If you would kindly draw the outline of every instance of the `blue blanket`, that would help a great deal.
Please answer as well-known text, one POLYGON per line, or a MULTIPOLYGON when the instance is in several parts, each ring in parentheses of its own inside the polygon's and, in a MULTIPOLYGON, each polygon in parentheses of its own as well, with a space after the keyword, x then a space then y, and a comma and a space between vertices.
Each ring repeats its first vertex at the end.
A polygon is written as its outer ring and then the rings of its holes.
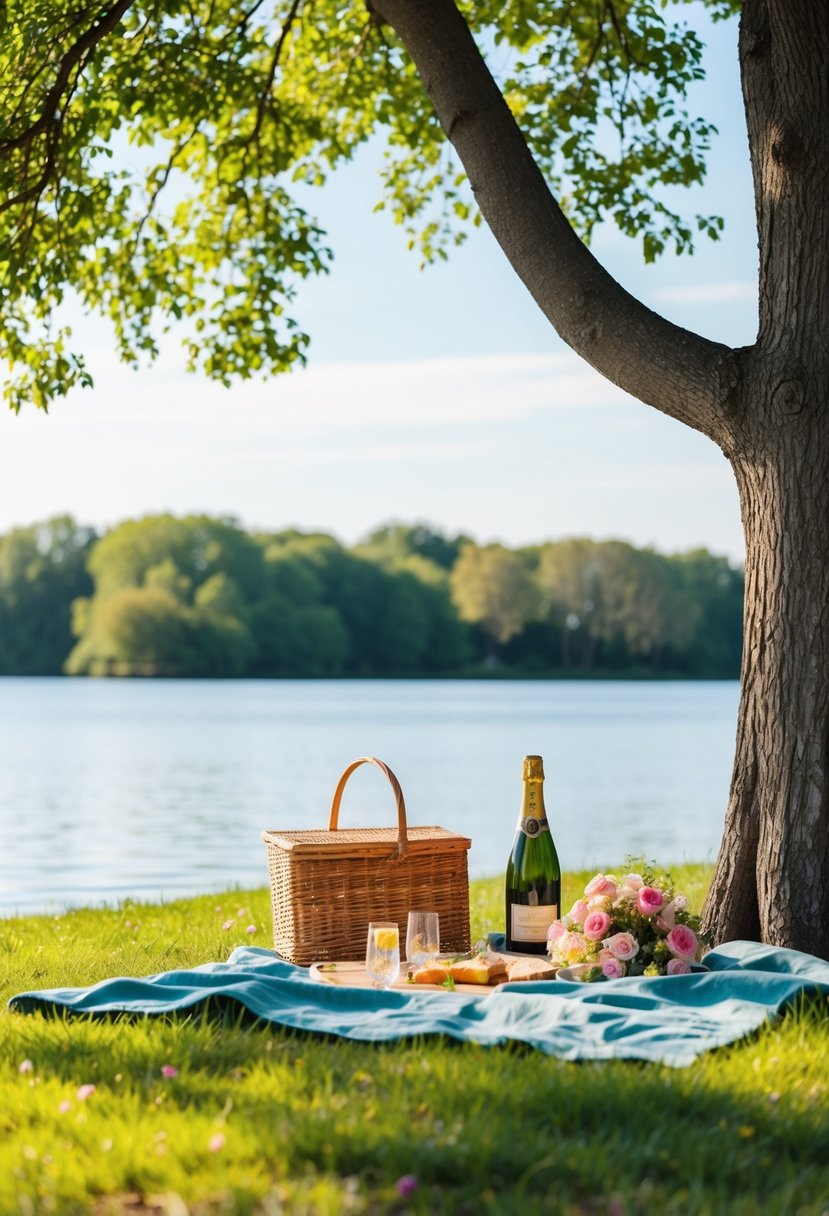
POLYGON ((308 1032, 376 1042, 436 1034, 488 1046, 518 1041, 565 1060, 640 1059, 679 1067, 688 1065, 703 1052, 745 1037, 804 994, 829 996, 829 964, 806 954, 747 942, 732 942, 706 955, 709 972, 658 978, 637 977, 594 984, 554 981, 506 984, 479 996, 428 991, 384 991, 328 985, 263 948, 238 947, 226 963, 209 963, 190 970, 169 971, 144 978, 112 978, 88 988, 41 990, 13 996, 9 1006, 18 1012, 70 1013, 91 1016, 122 1013, 151 1015, 185 1012, 216 999, 238 1005, 267 1022, 308 1032))

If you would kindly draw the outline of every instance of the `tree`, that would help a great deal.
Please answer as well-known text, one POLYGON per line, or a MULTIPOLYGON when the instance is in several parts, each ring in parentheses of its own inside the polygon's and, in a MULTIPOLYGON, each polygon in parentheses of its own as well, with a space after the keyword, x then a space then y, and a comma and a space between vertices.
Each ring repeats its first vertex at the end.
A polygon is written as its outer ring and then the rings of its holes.
POLYGON ((265 557, 266 575, 263 593, 252 611, 251 626, 256 648, 255 674, 269 676, 313 677, 338 675, 346 663, 349 647, 348 633, 337 608, 323 603, 324 591, 323 581, 308 558, 291 550, 297 534, 288 533, 275 537, 260 537, 265 557))
POLYGON ((261 588, 264 566, 262 546, 232 521, 201 515, 176 516, 165 513, 122 522, 105 534, 95 546, 88 563, 95 582, 96 595, 102 598, 123 587, 138 587, 148 584, 158 585, 190 603, 200 587, 216 574, 223 574, 235 585, 245 602, 255 598, 261 588))
POLYGON ((732 465, 739 488, 746 543, 746 601, 741 695, 734 772, 721 851, 705 910, 706 923, 718 939, 757 937, 829 956, 829 618, 823 608, 829 597, 829 540, 824 526, 829 506, 829 411, 826 406, 829 360, 822 310, 829 286, 829 196, 825 180, 829 134, 829 94, 824 83, 829 46, 829 8, 803 0, 745 0, 741 14, 740 61, 755 189, 760 271, 758 341, 751 347, 736 351, 676 327, 627 295, 575 237, 455 6, 441 0, 426 4, 381 0, 380 11, 391 22, 418 66, 441 122, 471 178, 479 206, 516 270, 561 336, 599 371, 640 399, 702 432, 719 445, 732 465))
POLYGON ((91 551, 87 565, 94 582, 94 596, 75 602, 74 627, 78 642, 65 664, 69 674, 137 674, 227 676, 244 674, 254 649, 249 627, 250 605, 261 595, 265 576, 265 557, 260 544, 230 522, 204 516, 177 517, 167 514, 124 522, 103 536, 91 551))
POLYGON ((462 549, 450 577, 453 601, 461 619, 481 625, 490 645, 488 659, 493 665, 496 661, 496 645, 504 645, 523 628, 536 609, 537 598, 535 585, 520 556, 498 544, 480 547, 468 542, 462 549))
POLYGON ((446 571, 451 570, 464 543, 471 539, 461 535, 452 538, 424 523, 409 525, 397 523, 387 523, 373 530, 357 548, 357 553, 383 564, 400 563, 410 556, 423 557, 446 571))
POLYGON ((539 586, 543 612, 558 630, 560 639, 560 662, 565 669, 576 666, 593 667, 599 638, 597 610, 602 601, 601 564, 596 560, 597 544, 588 538, 571 538, 564 541, 544 546, 539 556, 536 578, 539 586))
POLYGON ((67 674, 179 676, 198 670, 198 658, 194 655, 192 622, 187 607, 172 592, 161 586, 122 587, 102 600, 76 600, 75 621, 80 640, 66 661, 67 674))
POLYGON ((92 529, 80 526, 72 518, 63 516, 12 531, 0 538, 0 674, 31 675, 59 675, 72 642, 71 611, 73 599, 89 593, 92 584, 84 564, 95 537, 92 529))
POLYGON ((680 651, 688 644, 696 624, 697 607, 691 598, 682 594, 669 559, 651 549, 637 549, 621 542, 605 542, 600 548, 608 553, 603 574, 608 592, 603 624, 607 640, 619 638, 631 656, 641 664, 658 670, 667 652, 680 651))
POLYGON ((240 5, 231 0, 116 0, 111 5, 19 0, 5 4, 0 134, 4 350, 20 372, 8 387, 12 403, 44 402, 90 375, 52 316, 68 290, 113 318, 119 350, 129 360, 154 350, 153 321, 183 317, 190 362, 223 380, 304 358, 306 338, 285 311, 298 279, 328 265, 324 236, 287 191, 291 178, 315 183, 381 126, 388 137, 387 197, 426 258, 441 254, 473 207, 454 163, 443 158, 447 137, 459 155, 480 212, 555 330, 589 363, 629 393, 710 437, 730 460, 739 488, 746 543, 746 593, 741 702, 730 805, 705 919, 717 938, 756 937, 829 955, 829 542, 829 418, 825 302, 828 298, 829 7, 807 0, 701 0, 716 16, 741 11, 739 55, 755 190, 760 272, 758 337, 750 347, 735 350, 677 327, 632 297, 599 265, 583 241, 605 216, 642 239, 646 259, 668 246, 689 249, 696 229, 717 235, 716 217, 684 220, 666 204, 660 186, 701 181, 711 127, 683 110, 684 89, 701 75, 699 39, 647 0, 536 1, 371 0, 368 6, 330 1, 240 5), (127 131, 147 156, 133 171, 107 164, 106 156, 127 131), (498 43, 499 82, 487 66, 475 39, 487 50, 498 43), (169 180, 180 196, 165 212, 159 199, 169 180))
POLYGON ((400 672, 408 665, 401 662, 401 655, 408 651, 409 667, 417 666, 431 673, 462 668, 469 661, 468 630, 459 620, 452 602, 449 575, 461 548, 469 540, 460 536, 450 539, 425 524, 417 523, 413 525, 389 524, 376 529, 351 552, 381 566, 385 572, 394 576, 397 585, 390 599, 406 601, 421 618, 422 629, 410 631, 405 640, 400 636, 403 623, 390 603, 386 606, 383 634, 397 634, 401 642, 397 656, 390 637, 383 637, 390 660, 386 665, 388 670, 400 672), (412 654, 413 634, 420 634, 412 654))
POLYGON ((693 673, 717 678, 730 677, 739 672, 742 646, 741 621, 744 583, 742 571, 731 566, 726 558, 715 556, 703 548, 674 556, 671 563, 679 579, 680 595, 694 606, 696 622, 688 647, 693 673))
POLYGON ((647 667, 698 676, 734 678, 739 672, 742 575, 724 559, 701 550, 670 556, 619 541, 597 541, 587 538, 570 538, 539 547, 536 574, 540 597, 540 619, 557 639, 562 668, 595 667, 608 671, 647 667))
POLYGON ((413 579, 418 589, 418 597, 428 622, 426 643, 421 659, 423 669, 430 673, 456 671, 468 664, 470 655, 468 628, 458 617, 451 595, 451 577, 447 569, 434 558, 425 557, 421 553, 416 552, 390 563, 388 569, 399 577, 413 579))

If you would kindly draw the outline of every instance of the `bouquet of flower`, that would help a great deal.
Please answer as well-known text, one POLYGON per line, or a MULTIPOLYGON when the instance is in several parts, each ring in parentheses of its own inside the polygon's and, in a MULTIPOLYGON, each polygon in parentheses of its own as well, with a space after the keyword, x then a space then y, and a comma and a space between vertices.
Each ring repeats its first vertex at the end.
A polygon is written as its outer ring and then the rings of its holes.
POLYGON ((699 917, 689 912, 687 898, 675 892, 669 873, 659 873, 650 865, 643 865, 640 872, 625 873, 621 878, 598 873, 586 885, 583 898, 577 900, 568 914, 553 922, 548 932, 548 950, 552 963, 559 968, 582 964, 593 965, 584 970, 583 979, 618 978, 628 975, 674 975, 690 972, 692 963, 698 962, 705 948, 699 917))

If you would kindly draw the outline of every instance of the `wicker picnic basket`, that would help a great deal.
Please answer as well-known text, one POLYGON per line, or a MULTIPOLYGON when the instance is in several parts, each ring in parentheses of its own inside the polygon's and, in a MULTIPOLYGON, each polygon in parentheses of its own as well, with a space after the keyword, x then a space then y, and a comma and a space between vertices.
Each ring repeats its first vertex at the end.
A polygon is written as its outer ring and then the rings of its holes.
POLYGON ((408 828, 403 792, 395 775, 385 763, 369 755, 353 761, 342 774, 333 797, 328 830, 265 831, 261 834, 267 848, 272 904, 274 948, 282 957, 305 966, 317 961, 351 960, 364 958, 368 923, 373 920, 397 921, 403 937, 410 908, 438 911, 442 950, 462 952, 470 948, 467 852, 472 840, 436 826, 408 828), (379 768, 389 780, 397 806, 397 828, 338 829, 338 818, 343 789, 354 770, 367 762, 379 768))

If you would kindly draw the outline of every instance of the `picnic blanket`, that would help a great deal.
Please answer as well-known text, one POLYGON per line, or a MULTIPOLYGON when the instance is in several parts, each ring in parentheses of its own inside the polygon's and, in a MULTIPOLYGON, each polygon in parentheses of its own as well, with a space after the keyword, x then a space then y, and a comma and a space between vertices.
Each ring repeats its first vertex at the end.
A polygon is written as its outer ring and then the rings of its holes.
POLYGON ((804 995, 829 997, 829 964, 810 955, 748 942, 731 942, 706 955, 707 972, 651 978, 634 977, 594 984, 553 981, 505 984, 479 996, 454 993, 368 989, 328 985, 264 948, 238 947, 225 962, 213 962, 190 969, 165 972, 142 978, 113 978, 89 987, 34 991, 15 995, 8 1004, 20 1013, 63 1013, 91 1016, 183 1014, 213 1002, 243 1008, 267 1022, 312 1033, 378 1043, 434 1034, 493 1047, 513 1040, 566 1060, 640 1059, 681 1068, 702 1054, 748 1035, 804 995))

